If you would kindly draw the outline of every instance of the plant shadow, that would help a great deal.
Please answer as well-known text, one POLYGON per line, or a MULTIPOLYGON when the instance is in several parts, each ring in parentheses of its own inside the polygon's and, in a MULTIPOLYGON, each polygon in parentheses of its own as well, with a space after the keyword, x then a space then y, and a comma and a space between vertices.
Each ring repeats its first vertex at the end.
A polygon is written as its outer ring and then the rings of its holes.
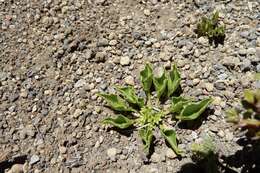
POLYGON ((223 156, 222 158, 226 164, 227 163, 230 166, 237 168, 242 168, 241 171, 241 173, 259 173, 260 171, 260 141, 256 141, 248 140, 245 138, 241 138, 238 142, 239 145, 243 146, 242 150, 237 151, 234 155, 228 156, 223 156))
POLYGON ((225 35, 223 36, 214 37, 207 39, 209 40, 209 44, 212 45, 214 44, 215 49, 217 47, 218 47, 219 44, 224 45, 224 41, 226 36, 225 35))
POLYGON ((131 126, 125 129, 121 129, 114 127, 110 127, 109 126, 108 131, 112 130, 117 132, 121 135, 128 137, 130 137, 132 134, 134 130, 134 128, 135 127, 131 126))
POLYGON ((196 130, 202 125, 203 121, 205 121, 209 115, 213 114, 214 112, 214 110, 209 108, 207 108, 197 119, 189 121, 184 121, 179 123, 178 126, 179 128, 184 129, 196 130))
POLYGON ((6 169, 11 168, 13 165, 18 164, 24 164, 26 162, 27 158, 27 156, 25 155, 21 155, 23 156, 19 156, 9 160, 7 160, 0 162, 0 173, 4 173, 6 169))
POLYGON ((203 159, 201 160, 193 156, 192 159, 195 162, 192 162, 184 164, 178 172, 179 173, 235 173, 237 172, 227 167, 220 163, 218 159, 218 155, 214 153, 211 153, 211 154, 207 156, 203 159))

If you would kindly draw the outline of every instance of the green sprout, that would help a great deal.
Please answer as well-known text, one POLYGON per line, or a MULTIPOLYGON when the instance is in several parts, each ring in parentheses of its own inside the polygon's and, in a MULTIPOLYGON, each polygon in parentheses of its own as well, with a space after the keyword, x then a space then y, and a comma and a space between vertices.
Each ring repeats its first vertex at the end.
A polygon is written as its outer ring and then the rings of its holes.
POLYGON ((223 44, 225 36, 225 26, 219 26, 219 13, 217 12, 215 12, 212 16, 211 18, 202 17, 201 22, 197 24, 197 28, 195 31, 198 35, 198 37, 204 36, 208 37, 210 43, 214 42, 217 45, 219 43, 223 44))
POLYGON ((153 73, 153 69, 150 64, 146 64, 145 68, 140 73, 140 80, 144 91, 146 95, 146 98, 139 98, 133 86, 119 87, 118 85, 116 88, 118 92, 117 94, 113 94, 99 93, 98 95, 104 98, 110 108, 114 110, 118 114, 113 118, 107 118, 102 121, 104 123, 115 127, 119 129, 133 128, 137 129, 144 145, 144 151, 148 154, 150 153, 150 149, 153 142, 153 131, 159 128, 161 134, 173 150, 178 155, 182 155, 182 150, 178 148, 177 142, 177 138, 175 130, 170 128, 165 125, 166 119, 171 116, 176 121, 189 121, 197 119, 205 110, 212 101, 212 98, 207 98, 201 101, 195 101, 181 97, 182 96, 177 97, 173 96, 180 87, 181 76, 175 64, 169 72, 164 69, 160 76, 155 76, 153 73), (172 100, 171 106, 165 109, 162 104, 167 99, 172 100), (154 101, 152 95, 152 89, 155 89, 158 102, 154 101), (153 105, 155 102, 158 104, 153 105))

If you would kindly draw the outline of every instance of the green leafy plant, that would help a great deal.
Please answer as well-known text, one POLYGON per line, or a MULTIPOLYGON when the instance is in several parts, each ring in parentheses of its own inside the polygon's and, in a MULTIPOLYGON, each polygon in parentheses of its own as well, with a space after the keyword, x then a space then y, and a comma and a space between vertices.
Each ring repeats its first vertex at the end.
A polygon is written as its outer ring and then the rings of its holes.
POLYGON ((252 137, 254 139, 260 139, 260 89, 251 90, 247 89, 245 90, 244 91, 244 97, 241 102, 242 106, 242 109, 238 109, 234 108, 230 109, 226 112, 228 122, 232 122, 238 124, 238 126, 242 128, 247 130, 247 133, 248 137, 252 137))
POLYGON ((217 12, 215 12, 212 16, 211 18, 203 17, 202 17, 200 22, 197 25, 197 27, 195 31, 198 35, 198 37, 204 36, 208 37, 210 43, 214 42, 217 45, 219 43, 223 44, 225 36, 225 27, 223 26, 219 26, 219 13, 217 12))
POLYGON ((191 147, 191 150, 193 154, 192 157, 193 161, 197 163, 204 171, 206 173, 216 173, 220 172, 218 167, 219 167, 218 155, 217 154, 215 147, 215 145, 212 140, 208 135, 202 142, 198 143, 193 143, 191 147))
POLYGON ((137 129, 144 145, 144 151, 148 154, 150 153, 150 149, 153 142, 153 131, 159 128, 161 134, 176 154, 181 155, 182 151, 178 147, 176 133, 174 129, 170 129, 167 125, 165 125, 167 117, 171 117, 176 120, 183 121, 190 121, 196 119, 204 112, 208 105, 212 102, 212 98, 207 98, 201 101, 196 102, 196 101, 178 96, 180 97, 172 96, 177 93, 177 91, 180 86, 181 77, 176 65, 173 65, 171 70, 168 72, 164 69, 158 77, 153 74, 153 69, 150 64, 146 64, 145 68, 140 73, 140 80, 144 91, 146 95, 146 98, 139 98, 133 86, 120 87, 116 86, 117 94, 113 94, 99 93, 99 96, 103 97, 109 107, 119 114, 114 117, 116 118, 107 118, 103 120, 103 124, 108 124, 120 129, 133 128, 133 127, 137 129), (162 106, 163 100, 172 99, 172 103, 170 107, 166 108, 162 106), (157 101, 153 100, 152 91, 153 87, 156 90, 157 101))

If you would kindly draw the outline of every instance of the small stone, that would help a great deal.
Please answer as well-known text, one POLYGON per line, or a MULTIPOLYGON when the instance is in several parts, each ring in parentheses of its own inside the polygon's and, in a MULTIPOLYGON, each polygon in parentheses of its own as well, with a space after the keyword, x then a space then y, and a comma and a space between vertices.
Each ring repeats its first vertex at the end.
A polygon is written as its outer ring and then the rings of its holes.
POLYGON ((160 155, 156 153, 153 153, 151 157, 151 161, 155 163, 157 163, 161 161, 160 155))
POLYGON ((107 150, 107 154, 109 158, 113 158, 114 159, 117 153, 117 149, 115 148, 110 148, 107 150))
POLYGON ((77 75, 82 75, 82 73, 83 73, 81 69, 79 68, 76 72, 77 75))
POLYGON ((74 86, 75 88, 79 88, 85 86, 86 85, 86 81, 83 79, 81 79, 77 81, 74 86))
POLYGON ((130 63, 130 58, 127 56, 122 56, 120 59, 120 64, 124 66, 125 65, 129 65, 130 63))
POLYGON ((232 141, 234 137, 233 133, 228 131, 226 133, 226 140, 228 141, 232 141))
POLYGON ((104 52, 97 52, 95 56, 95 62, 105 62, 106 58, 106 53, 104 52))
POLYGON ((211 128, 210 126, 210 131, 215 132, 213 133, 217 133, 219 131, 216 127, 212 126, 211 128))
POLYGON ((259 60, 260 60, 260 47, 256 47, 256 55, 259 60))
POLYGON ((244 59, 241 64, 241 70, 243 71, 250 70, 251 66, 251 61, 248 59, 244 59))
POLYGON ((150 10, 149 9, 145 9, 144 12, 145 15, 148 16, 150 15, 150 10))
POLYGON ((205 87, 208 92, 212 92, 214 88, 214 85, 211 83, 205 83, 205 87))
POLYGON ((6 173, 24 173, 24 165, 20 164, 16 164, 12 166, 12 168, 6 173))
POLYGON ((256 67, 257 72, 260 72, 260 65, 259 63, 256 67))
POLYGON ((63 146, 59 147, 59 150, 61 154, 65 154, 67 152, 67 148, 63 146))
POLYGON ((222 138, 225 137, 225 134, 223 130, 219 130, 219 133, 218 131, 217 135, 222 138))
POLYGON ((208 40, 206 38, 202 37, 200 37, 199 39, 198 37, 198 42, 203 45, 204 45, 208 44, 208 40))
POLYGON ((222 62, 223 64, 224 65, 233 67, 236 66, 240 65, 240 59, 237 57, 224 57, 222 62))
POLYGON ((26 98, 28 96, 28 92, 24 89, 21 89, 20 96, 24 98, 26 98))
POLYGON ((118 44, 117 40, 111 40, 109 43, 109 45, 114 46, 118 44))
POLYGON ((192 79, 194 80, 192 81, 194 86, 198 85, 200 83, 200 79, 194 78, 196 79, 192 79))
POLYGON ((131 76, 127 76, 124 80, 126 84, 131 85, 135 85, 135 82, 133 77, 131 76))
POLYGON ((30 159, 30 160, 29 164, 32 165, 40 161, 40 159, 38 155, 33 155, 30 159))
POLYGON ((74 118, 77 118, 84 112, 80 109, 76 109, 73 115, 74 118))
POLYGON ((167 148, 165 154, 166 152, 166 157, 172 159, 176 158, 177 156, 173 150, 169 148, 167 148))

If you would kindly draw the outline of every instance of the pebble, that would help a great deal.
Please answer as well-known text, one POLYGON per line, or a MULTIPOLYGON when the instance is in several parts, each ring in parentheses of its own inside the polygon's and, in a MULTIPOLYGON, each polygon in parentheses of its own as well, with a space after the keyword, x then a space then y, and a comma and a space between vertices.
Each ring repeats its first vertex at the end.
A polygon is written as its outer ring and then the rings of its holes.
POLYGON ((110 148, 107 150, 107 154, 110 159, 114 160, 116 156, 117 152, 117 149, 115 148, 110 148))
POLYGON ((122 56, 120 59, 120 64, 124 66, 131 64, 130 63, 130 58, 127 56, 122 56))
POLYGON ((148 16, 150 15, 150 10, 149 9, 145 9, 144 12, 145 15, 148 16))
POLYGON ((73 118, 77 118, 84 112, 80 109, 76 109, 73 115, 73 118))
POLYGON ((174 151, 170 148, 167 148, 165 152, 166 153, 166 157, 170 159, 173 159, 177 157, 177 156, 174 151))
POLYGON ((225 137, 225 134, 223 130, 219 130, 217 134, 218 136, 222 138, 225 137))
POLYGON ((135 84, 134 78, 131 76, 127 76, 124 80, 126 84, 134 86, 135 84))
POLYGON ((211 83, 205 83, 205 87, 208 92, 212 92, 214 88, 214 85, 211 83))
POLYGON ((61 154, 65 154, 67 152, 67 148, 63 146, 59 147, 59 150, 61 154))
POLYGON ((32 165, 40 161, 40 159, 38 155, 33 155, 30 159, 29 164, 32 165))
POLYGON ((223 64, 224 65, 233 67, 236 66, 240 65, 240 59, 238 57, 234 57, 226 56, 228 57, 224 57, 222 62, 223 64))
POLYGON ((24 173, 24 165, 20 164, 14 164, 12 167, 7 173, 24 173))
POLYGON ((161 155, 154 152, 151 157, 151 161, 154 163, 158 163, 161 162, 161 155))

